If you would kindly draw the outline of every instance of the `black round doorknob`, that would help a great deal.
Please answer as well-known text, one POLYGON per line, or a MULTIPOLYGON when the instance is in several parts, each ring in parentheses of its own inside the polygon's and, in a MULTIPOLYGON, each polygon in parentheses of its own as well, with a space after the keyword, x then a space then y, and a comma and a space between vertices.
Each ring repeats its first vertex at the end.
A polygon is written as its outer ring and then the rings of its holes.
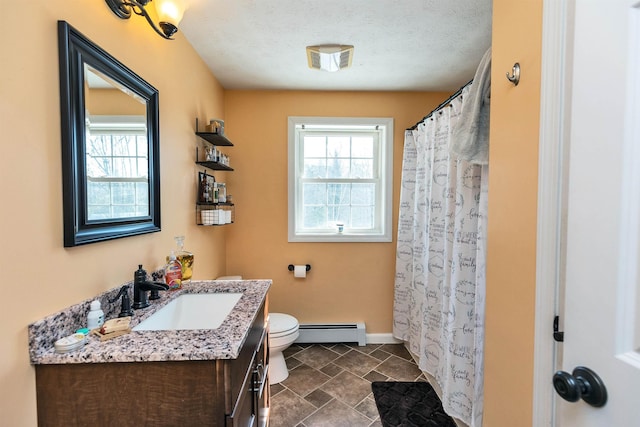
POLYGON ((559 371, 554 374, 553 379, 553 384, 556 391, 562 398, 570 402, 575 402, 581 399, 592 406, 597 407, 601 407, 605 405, 607 400, 607 393, 606 388, 600 377, 594 372, 588 368, 584 367, 576 367, 571 374, 564 371, 559 371))

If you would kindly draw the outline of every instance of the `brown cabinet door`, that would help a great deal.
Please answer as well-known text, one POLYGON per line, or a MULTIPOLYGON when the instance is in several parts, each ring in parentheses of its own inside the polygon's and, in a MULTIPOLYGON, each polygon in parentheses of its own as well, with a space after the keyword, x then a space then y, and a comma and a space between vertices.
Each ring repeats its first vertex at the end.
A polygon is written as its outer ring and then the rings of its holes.
POLYGON ((265 329, 260 345, 256 353, 256 367, 254 371, 255 381, 255 392, 254 397, 256 401, 255 404, 258 426, 263 427, 268 425, 270 401, 270 386, 268 372, 269 354, 268 329, 265 329))
POLYGON ((257 421, 254 408, 253 375, 249 375, 241 391, 237 402, 231 415, 227 416, 226 423, 227 427, 257 427, 257 421))

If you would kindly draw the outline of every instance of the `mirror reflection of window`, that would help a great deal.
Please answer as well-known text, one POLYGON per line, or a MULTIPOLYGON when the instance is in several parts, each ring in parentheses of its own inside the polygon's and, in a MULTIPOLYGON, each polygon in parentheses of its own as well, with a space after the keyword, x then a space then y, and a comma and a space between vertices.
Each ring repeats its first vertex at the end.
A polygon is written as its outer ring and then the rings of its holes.
POLYGON ((87 204, 87 221, 140 217, 149 216, 148 137, 146 126, 146 102, 106 75, 85 64, 85 104, 87 121, 86 150, 87 204))
POLYGON ((87 129, 86 148, 87 204, 87 220, 95 220, 149 216, 148 141, 147 143, 146 116, 89 116, 87 129))

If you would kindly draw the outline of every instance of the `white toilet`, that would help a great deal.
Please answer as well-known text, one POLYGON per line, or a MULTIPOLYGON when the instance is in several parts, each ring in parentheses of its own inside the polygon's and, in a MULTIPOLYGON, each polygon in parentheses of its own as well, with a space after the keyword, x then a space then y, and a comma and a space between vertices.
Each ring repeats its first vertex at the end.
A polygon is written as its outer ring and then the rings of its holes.
POLYGON ((299 324, 297 319, 291 315, 280 313, 269 313, 269 344, 270 348, 269 352, 270 356, 269 365, 269 379, 271 384, 276 384, 285 380, 289 374, 284 357, 283 351, 289 347, 299 336, 299 324))
MULTIPOLYGON (((289 347, 299 336, 299 324, 297 319, 291 315, 280 313, 269 313, 269 380, 271 384, 276 384, 285 380, 289 374, 284 357, 283 351, 289 347)), ((242 280, 242 276, 221 276, 216 280, 242 280)))

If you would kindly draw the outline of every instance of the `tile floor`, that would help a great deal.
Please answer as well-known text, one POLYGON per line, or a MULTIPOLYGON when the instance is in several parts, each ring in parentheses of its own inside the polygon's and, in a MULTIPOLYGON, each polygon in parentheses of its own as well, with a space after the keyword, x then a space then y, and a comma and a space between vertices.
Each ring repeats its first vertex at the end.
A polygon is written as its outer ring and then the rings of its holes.
POLYGON ((382 427, 371 389, 371 382, 391 380, 402 381, 427 381, 424 377, 403 345, 388 344, 359 346, 355 344, 294 344, 284 352, 290 374, 288 378, 282 382, 271 386, 270 427, 382 427))

